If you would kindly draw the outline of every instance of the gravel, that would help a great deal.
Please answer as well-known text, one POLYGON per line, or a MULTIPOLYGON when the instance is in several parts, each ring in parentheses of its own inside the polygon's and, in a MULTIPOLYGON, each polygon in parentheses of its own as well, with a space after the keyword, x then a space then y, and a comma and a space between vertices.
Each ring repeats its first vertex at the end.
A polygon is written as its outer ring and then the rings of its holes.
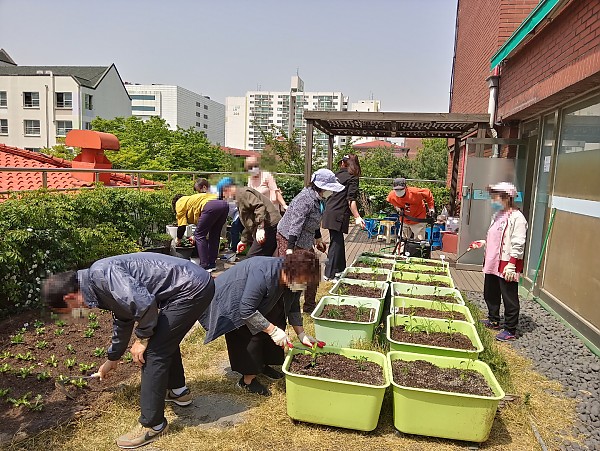
MULTIPOLYGON (((525 301, 522 297, 517 340, 511 342, 512 347, 532 360, 534 369, 549 378, 561 382, 565 389, 566 396, 577 399, 576 411, 578 419, 573 431, 575 435, 580 434, 581 444, 567 442, 560 448, 565 451, 588 450, 600 450, 600 359, 589 350, 571 331, 534 301, 525 301)), ((468 298, 481 308, 483 312, 487 312, 482 292, 467 292, 468 298)))

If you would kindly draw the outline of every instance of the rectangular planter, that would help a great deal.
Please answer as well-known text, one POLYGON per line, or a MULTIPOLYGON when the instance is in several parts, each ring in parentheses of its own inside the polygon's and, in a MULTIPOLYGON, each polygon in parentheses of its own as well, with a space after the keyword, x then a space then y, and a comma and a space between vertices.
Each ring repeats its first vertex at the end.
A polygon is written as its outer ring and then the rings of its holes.
POLYGON ((401 271, 393 271, 390 280, 391 282, 410 283, 415 280, 422 281, 440 281, 448 283, 450 286, 450 288, 455 288, 453 280, 450 276, 437 275, 424 273, 416 273, 401 271), (401 277, 402 281, 398 281, 395 277, 401 277))
POLYGON ((443 268, 444 273, 442 274, 428 272, 428 270, 437 269, 441 269, 436 267, 405 262, 396 262, 394 269, 396 271, 410 272, 419 273, 425 273, 435 275, 439 275, 450 276, 450 272, 449 267, 443 268))
POLYGON ((414 295, 435 295, 446 296, 451 295, 457 299, 457 303, 461 305, 465 304, 463 299, 459 290, 451 288, 428 286, 410 284, 410 283, 393 282, 391 285, 392 291, 392 297, 399 296, 407 298, 415 298, 414 295))
POLYGON ((317 305, 311 316, 314 321, 316 338, 324 342, 328 345, 345 348, 350 347, 353 342, 364 341, 370 342, 373 338, 375 329, 381 317, 381 302, 377 299, 354 297, 324 296, 317 305), (320 317, 323 310, 326 305, 350 305, 358 307, 363 306, 367 308, 375 309, 370 321, 366 322, 351 321, 329 318, 320 317))
POLYGON ((363 257, 370 258, 381 258, 386 260, 405 261, 407 260, 407 257, 397 254, 393 254, 377 252, 361 252, 363 253, 359 254, 357 258, 363 257))
POLYGON ((378 269, 359 267, 348 267, 342 272, 341 278, 351 278, 346 276, 347 274, 352 273, 359 273, 380 274, 384 274, 388 277, 384 282, 391 282, 392 271, 387 269, 378 269))
POLYGON ((483 350, 483 345, 473 324, 460 321, 452 321, 451 327, 452 331, 461 333, 469 337, 475 349, 476 350, 468 350, 427 345, 401 342, 396 341, 391 338, 391 327, 400 325, 415 324, 431 325, 435 332, 449 332, 449 322, 445 320, 431 318, 400 316, 402 315, 388 315, 386 323, 386 337, 390 345, 390 350, 410 352, 433 355, 471 359, 477 359, 479 355, 483 350))
POLYGON ((364 431, 371 431, 376 428, 385 391, 390 384, 386 356, 377 352, 364 350, 339 348, 327 346, 317 352, 334 352, 350 358, 358 358, 363 357, 382 366, 384 375, 384 385, 378 386, 321 378, 290 373, 289 369, 293 355, 303 352, 300 344, 289 352, 281 369, 286 375, 286 387, 287 413, 293 419, 311 423, 364 431))
POLYGON ((411 264, 429 265, 433 265, 443 267, 448 267, 449 263, 446 261, 439 260, 435 259, 427 259, 416 257, 409 257, 408 259, 408 263, 411 264))
POLYGON ((409 315, 402 312, 402 308, 419 307, 423 307, 427 309, 453 311, 464 314, 467 319, 467 322, 474 324, 474 320, 468 307, 463 305, 426 300, 416 299, 401 297, 392 297, 391 307, 389 313, 405 316, 409 315))
MULTIPOLYGON (((378 299, 381 303, 382 307, 389 288, 389 283, 385 282, 371 281, 365 281, 353 279, 349 279, 341 278, 329 291, 330 294, 336 296, 341 296, 336 292, 340 284, 345 283, 355 285, 359 285, 369 287, 374 287, 379 288, 381 293, 379 297, 372 299, 378 299)), ((346 297, 356 297, 358 296, 344 295, 340 295, 346 297)))
MULTIPOLYGON (((389 259, 373 257, 363 256, 362 255, 357 257, 354 261, 351 266, 353 267, 357 264, 355 263, 364 262, 374 262, 386 264, 391 264, 393 269, 395 264, 397 263, 395 259, 389 259)), ((390 269, 388 268, 377 268, 380 269, 390 269)))
POLYGON ((467 366, 464 359, 417 354, 404 352, 393 351, 388 353, 388 365, 393 394, 394 427, 404 433, 482 443, 487 440, 493 423, 498 404, 505 394, 496 379, 488 365, 480 361, 468 360, 468 368, 476 371, 483 375, 494 393, 494 397, 488 397, 455 393, 402 386, 397 384, 393 381, 391 365, 394 360, 412 361, 417 360, 423 360, 444 368, 463 368, 467 366))

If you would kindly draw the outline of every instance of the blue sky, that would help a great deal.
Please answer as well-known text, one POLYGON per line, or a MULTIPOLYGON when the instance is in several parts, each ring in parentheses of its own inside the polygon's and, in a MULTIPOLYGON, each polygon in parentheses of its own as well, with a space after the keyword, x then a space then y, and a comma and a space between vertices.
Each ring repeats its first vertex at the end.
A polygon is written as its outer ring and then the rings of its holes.
POLYGON ((291 76, 298 70, 307 91, 341 91, 353 101, 373 97, 380 100, 385 111, 447 112, 453 51, 456 0, 209 0, 106 0, 96 1, 72 0, 0 0, 0 44, 19 65, 107 65, 114 62, 125 82, 177 84, 224 103, 226 96, 239 96, 260 86, 264 90, 288 90, 291 76))

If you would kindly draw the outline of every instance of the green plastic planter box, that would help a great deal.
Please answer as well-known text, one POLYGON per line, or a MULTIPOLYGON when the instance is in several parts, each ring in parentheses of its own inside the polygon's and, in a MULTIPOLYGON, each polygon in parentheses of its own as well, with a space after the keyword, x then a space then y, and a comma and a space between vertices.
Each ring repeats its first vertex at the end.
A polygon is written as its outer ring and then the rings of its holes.
POLYGON ((390 313, 404 316, 408 316, 408 313, 403 313, 402 308, 419 307, 436 310, 444 311, 453 311, 464 314, 468 323, 474 324, 474 320, 468 307, 463 305, 426 300, 401 297, 393 297, 390 308, 390 313))
POLYGON ((380 365, 383 369, 384 377, 384 385, 378 386, 321 378, 290 373, 289 369, 293 355, 303 352, 302 346, 298 345, 289 352, 283 364, 282 369, 286 376, 287 413, 292 419, 311 423, 370 432, 376 428, 385 391, 390 384, 389 371, 387 367, 387 359, 385 355, 372 351, 325 346, 325 348, 316 350, 321 353, 326 352, 337 353, 350 358, 365 358, 380 365))
POLYGON ((401 271, 393 271, 391 275, 390 281, 393 282, 398 281, 401 283, 406 283, 410 284, 411 282, 416 280, 421 281, 441 281, 449 284, 451 289, 455 287, 453 280, 450 276, 437 275, 424 273, 416 273, 401 271), (395 278, 400 278, 400 281, 395 278))
POLYGON ((411 284, 409 283, 394 282, 391 284, 392 290, 392 297, 400 296, 407 298, 417 298, 418 295, 437 295, 444 296, 453 295, 459 305, 466 305, 459 290, 451 288, 428 286, 411 284))
POLYGON ((450 264, 446 261, 439 260, 435 259, 428 259, 416 257, 409 257, 408 259, 408 263, 411 264, 430 265, 434 265, 447 268, 450 264))
POLYGON ((317 305, 311 316, 314 321, 316 339, 323 341, 329 345, 343 348, 350 347, 353 342, 364 341, 368 342, 372 341, 375 329, 381 317, 381 302, 377 299, 354 297, 324 296, 317 305), (369 322, 348 321, 344 320, 319 317, 326 305, 350 305, 358 307, 360 306, 375 309, 369 322))
POLYGON ((410 352, 425 354, 468 359, 477 359, 479 355, 483 350, 483 345, 473 324, 461 321, 452 321, 451 327, 449 322, 441 319, 417 317, 412 317, 391 314, 387 317, 386 326, 386 337, 390 345, 390 350, 410 352), (409 343, 395 341, 391 337, 391 327, 401 325, 406 325, 408 324, 430 325, 433 331, 438 332, 446 332, 450 333, 450 329, 468 336, 475 350, 470 350, 409 343))
POLYGON ((358 297, 345 294, 341 295, 337 293, 338 286, 343 283, 355 285, 359 285, 369 287, 375 287, 380 289, 380 296, 372 299, 378 299, 381 303, 382 306, 389 288, 389 283, 380 281, 365 281, 354 279, 350 279, 342 278, 330 289, 329 293, 334 296, 353 297, 358 297))
MULTIPOLYGON (((398 263, 395 259, 388 259, 375 257, 361 256, 363 255, 356 257, 354 261, 351 266, 355 266, 356 263, 363 262, 377 262, 385 264, 391 264, 393 270, 394 266, 394 265, 398 263)), ((380 268, 383 269, 390 269, 388 268, 380 268)))
POLYGON ((387 355, 393 394, 394 427, 404 433, 482 443, 487 440, 493 423, 498 404, 505 394, 488 365, 483 362, 449 357, 444 357, 403 352, 391 351, 387 355), (391 363, 396 360, 403 360, 408 361, 423 360, 444 368, 468 368, 476 371, 483 375, 495 395, 489 397, 432 390, 402 386, 397 384, 393 380, 391 363))
POLYGON ((386 274, 387 278, 384 282, 390 282, 392 275, 392 271, 385 269, 378 269, 359 267, 348 267, 342 272, 341 278, 352 278, 347 276, 347 274, 356 273, 382 274, 386 274))
POLYGON ((369 258, 380 258, 388 260, 401 261, 406 261, 407 257, 397 254, 393 254, 377 252, 361 252, 363 253, 359 254, 358 258, 362 257, 369 258))
POLYGON ((396 271, 410 272, 419 273, 425 273, 429 274, 450 276, 450 272, 449 267, 437 267, 417 264, 417 263, 400 262, 396 262, 394 269, 396 271), (443 269, 445 273, 440 274, 429 272, 433 269, 443 269))

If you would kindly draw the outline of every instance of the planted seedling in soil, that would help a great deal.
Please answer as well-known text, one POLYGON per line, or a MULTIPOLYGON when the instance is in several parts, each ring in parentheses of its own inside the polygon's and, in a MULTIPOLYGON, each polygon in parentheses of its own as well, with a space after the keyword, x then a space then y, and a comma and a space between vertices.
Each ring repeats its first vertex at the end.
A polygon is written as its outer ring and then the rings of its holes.
POLYGON ((62 336, 64 334, 64 330, 63 328, 59 328, 54 331, 54 334, 57 336, 62 336))
POLYGON ((10 389, 8 388, 0 388, 0 398, 3 397, 7 396, 10 391, 10 389))
POLYGON ((73 378, 75 379, 70 379, 70 384, 71 384, 78 388, 82 389, 87 387, 88 386, 88 382, 86 379, 80 378, 73 378))
POLYGON ((375 287, 367 287, 359 285, 351 284, 341 283, 338 285, 337 294, 340 295, 348 295, 360 297, 377 298, 377 299, 382 296, 382 292, 381 288, 375 287))
POLYGON ((68 358, 70 359, 66 359, 64 363, 67 368, 72 369, 76 364, 76 359, 74 358, 68 358))
POLYGON ((424 324, 418 325, 412 325, 397 325, 390 328, 390 332, 392 340, 399 342, 441 347, 468 350, 476 350, 469 337, 459 332, 454 331, 450 332, 443 332, 437 331, 432 327, 428 327, 424 324))
POLYGON ((38 335, 44 335, 46 331, 46 328, 42 326, 43 327, 37 327, 35 330, 35 334, 38 335))
POLYGON ((91 338, 93 337, 95 332, 94 329, 91 329, 89 328, 85 330, 83 336, 86 338, 91 338))
POLYGON ((331 304, 325 306, 320 316, 322 318, 358 322, 369 322, 373 316, 374 309, 362 305, 357 307, 352 305, 337 305, 331 304))
POLYGON ((10 340, 11 344, 20 344, 24 343, 24 336, 23 332, 20 332, 13 335, 12 335, 10 340))
POLYGON ((24 406, 28 407, 30 402, 29 401, 30 392, 28 392, 21 397, 19 398, 14 398, 10 397, 6 400, 13 405, 14 408, 24 406))
POLYGON ((104 348, 96 347, 93 352, 93 356, 98 357, 102 357, 106 354, 106 350, 104 348))
POLYGON ((386 274, 370 273, 348 272, 344 277, 352 279, 360 280, 375 281, 386 281, 388 276, 386 274))
POLYGON ((134 360, 133 359, 131 352, 128 351, 122 358, 125 363, 130 363, 134 360))
POLYGON ((425 317, 442 319, 446 319, 450 318, 455 320, 464 321, 468 321, 464 314, 457 312, 449 310, 443 310, 431 309, 424 307, 420 307, 412 306, 408 308, 412 316, 425 317))
POLYGON ((28 351, 24 354, 19 353, 15 355, 16 360, 31 361, 35 360, 35 358, 31 353, 31 351, 28 351))
POLYGON ((36 342, 36 348, 40 349, 44 349, 48 346, 48 342, 44 340, 43 340, 36 342))
POLYGON ((98 322, 98 321, 93 320, 95 321, 90 321, 88 324, 88 329, 91 330, 97 330, 100 326, 98 322))
POLYGON ((290 367, 290 372, 297 374, 319 377, 330 379, 361 383, 372 385, 381 385, 384 383, 383 368, 376 363, 363 359, 359 363, 357 359, 353 359, 334 353, 319 353, 318 358, 313 366, 312 361, 312 356, 304 353, 294 354, 290 367))
POLYGON ((16 377, 24 379, 30 375, 31 375, 35 368, 35 366, 32 366, 28 367, 22 367, 17 370, 16 377))
POLYGON ((50 379, 51 377, 50 373, 47 371, 43 371, 45 372, 38 373, 36 377, 38 381, 45 381, 50 379))
POLYGON ((33 327, 36 329, 40 328, 44 326, 44 322, 40 320, 37 320, 33 322, 33 327))
POLYGON ((98 316, 94 313, 92 312, 88 314, 88 319, 91 323, 91 321, 96 321, 98 318, 98 316))
POLYGON ((8 351, 2 351, 4 352, 0 353, 0 359, 5 359, 10 358, 14 355, 8 351))
POLYGON ((72 344, 67 344, 65 348, 66 348, 66 350, 72 354, 75 354, 76 352, 72 344))
POLYGON ((79 363, 79 368, 80 372, 85 374, 85 373, 93 368, 94 368, 95 365, 93 364, 79 363))
POLYGON ((66 326, 67 324, 64 320, 60 319, 55 321, 55 325, 59 327, 60 328, 66 326))
POLYGON ((58 359, 54 356, 56 355, 51 355, 49 359, 45 362, 50 366, 55 367, 57 367, 58 363, 58 359))
POLYGON ((1 365, 0 366, 0 374, 9 373, 12 369, 11 365, 9 363, 5 363, 1 365))

